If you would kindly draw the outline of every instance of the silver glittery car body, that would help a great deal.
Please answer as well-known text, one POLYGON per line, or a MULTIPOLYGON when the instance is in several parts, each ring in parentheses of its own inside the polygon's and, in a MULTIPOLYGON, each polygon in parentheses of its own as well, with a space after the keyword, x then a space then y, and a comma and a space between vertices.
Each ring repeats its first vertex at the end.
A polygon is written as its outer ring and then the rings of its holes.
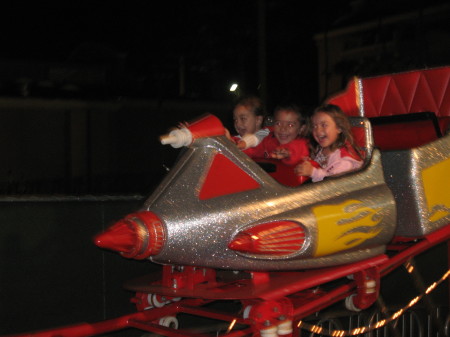
MULTIPOLYGON (((96 241, 100 247, 116 250, 125 257, 146 258, 161 264, 237 270, 268 271, 317 268, 346 264, 383 254, 393 238, 411 240, 420 239, 449 224, 450 220, 450 134, 433 133, 437 123, 430 124, 433 139, 411 146, 414 139, 408 135, 403 138, 407 146, 398 150, 374 148, 373 120, 365 116, 391 116, 394 107, 400 111, 406 106, 400 97, 380 105, 382 94, 390 93, 391 98, 399 93, 395 82, 410 86, 413 94, 407 95, 409 111, 400 112, 406 116, 427 107, 438 106, 433 96, 420 94, 415 88, 421 83, 441 78, 436 76, 426 76, 428 70, 409 73, 406 82, 403 75, 391 75, 379 79, 355 80, 343 94, 330 99, 330 103, 343 105, 353 125, 362 128, 365 165, 359 170, 327 178, 322 182, 304 184, 297 187, 285 186, 277 181, 256 162, 240 151, 234 143, 226 137, 223 126, 216 117, 207 122, 195 123, 177 130, 177 136, 170 134, 161 142, 177 147, 185 147, 178 161, 140 210, 142 216, 133 214, 96 241), (117 245, 117 238, 125 238, 117 245)), ((395 143, 401 136, 385 132, 384 141, 395 143)), ((425 132, 421 124, 412 131, 416 135, 425 132)), ((413 127, 406 123, 400 125, 397 130, 413 127)), ((434 75, 441 71, 448 73, 446 69, 430 70, 434 75)), ((437 111, 430 115, 435 118, 443 111, 437 111)))
POLYGON ((308 184, 294 188, 281 185, 270 176, 255 162, 240 151, 225 137, 198 138, 189 148, 157 189, 145 203, 144 209, 154 212, 164 223, 166 234, 166 242, 161 252, 150 259, 155 262, 165 264, 190 265, 227 269, 264 270, 280 270, 321 267, 351 262, 380 254, 385 251, 385 245, 392 237, 395 231, 396 215, 395 200, 383 177, 383 170, 379 151, 374 151, 369 164, 363 170, 318 183, 308 184), (293 254, 274 256, 235 252, 229 249, 228 244, 237 233, 248 227, 283 220, 295 221, 305 229, 305 242, 301 249, 293 254), (259 183, 259 188, 202 200, 198 196, 213 159, 218 154, 222 154, 259 183))
POLYGON ((225 136, 200 138, 194 141, 161 184, 145 203, 144 209, 155 213, 164 223, 166 238, 164 246, 158 254, 149 258, 154 262, 165 264, 188 265, 238 270, 287 270, 307 268, 316 268, 353 262, 381 254, 394 235, 409 236, 425 235, 447 224, 450 219, 448 210, 439 206, 439 195, 434 197, 438 205, 430 205, 430 199, 436 179, 428 177, 434 172, 441 175, 450 162, 450 134, 430 144, 410 150, 381 152, 377 149, 370 151, 371 155, 363 169, 319 182, 306 184, 294 188, 281 185, 270 176, 255 162, 240 151, 225 136), (294 253, 276 256, 239 252, 229 249, 228 244, 238 232, 250 227, 285 220, 293 221, 304 228, 305 241, 301 248, 294 253), (216 155, 222 155, 257 182, 258 188, 200 200, 199 194, 216 155), (435 217, 439 209, 445 216, 435 217), (423 175, 428 170, 428 176, 423 175))

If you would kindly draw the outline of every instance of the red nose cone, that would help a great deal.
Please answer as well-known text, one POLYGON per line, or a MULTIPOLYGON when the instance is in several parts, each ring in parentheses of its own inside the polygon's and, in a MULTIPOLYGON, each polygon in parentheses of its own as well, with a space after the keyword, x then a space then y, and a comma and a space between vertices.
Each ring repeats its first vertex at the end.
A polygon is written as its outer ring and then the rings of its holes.
POLYGON ((131 226, 122 221, 120 221, 108 229, 104 232, 97 235, 94 240, 96 245, 101 248, 107 249, 120 252, 124 252, 126 253, 132 251, 137 239, 136 237, 136 233, 131 226))
POLYGON ((147 211, 141 211, 141 212, 130 214, 112 226, 104 232, 97 235, 94 239, 95 244, 99 247, 119 252, 123 256, 129 258, 144 259, 152 255, 158 254, 164 245, 165 237, 165 230, 159 219, 154 213, 147 211))

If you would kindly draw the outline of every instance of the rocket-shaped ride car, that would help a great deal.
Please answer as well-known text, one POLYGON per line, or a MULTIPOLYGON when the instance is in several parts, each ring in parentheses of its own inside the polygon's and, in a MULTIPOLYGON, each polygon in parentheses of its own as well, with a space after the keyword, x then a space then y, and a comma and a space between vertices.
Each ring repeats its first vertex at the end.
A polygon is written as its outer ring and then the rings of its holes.
POLYGON ((373 152, 364 169, 322 182, 305 184, 295 188, 280 184, 225 137, 225 130, 219 120, 213 115, 206 115, 187 127, 175 130, 161 139, 163 143, 187 147, 183 155, 139 211, 129 215, 95 238, 96 244, 101 247, 117 251, 126 258, 147 259, 158 264, 206 267, 218 269, 265 271, 317 268, 344 264, 369 258, 383 253, 395 230, 396 211, 394 198, 384 179, 379 151, 373 152))

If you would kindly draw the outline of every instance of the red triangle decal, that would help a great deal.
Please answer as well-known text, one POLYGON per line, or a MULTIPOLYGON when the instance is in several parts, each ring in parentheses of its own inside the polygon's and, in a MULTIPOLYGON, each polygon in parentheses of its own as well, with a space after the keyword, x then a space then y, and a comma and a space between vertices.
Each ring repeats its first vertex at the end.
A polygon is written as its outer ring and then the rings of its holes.
POLYGON ((217 154, 213 160, 204 182, 200 190, 199 197, 200 200, 204 200, 216 197, 259 188, 260 184, 256 181, 244 171, 222 154, 217 154))

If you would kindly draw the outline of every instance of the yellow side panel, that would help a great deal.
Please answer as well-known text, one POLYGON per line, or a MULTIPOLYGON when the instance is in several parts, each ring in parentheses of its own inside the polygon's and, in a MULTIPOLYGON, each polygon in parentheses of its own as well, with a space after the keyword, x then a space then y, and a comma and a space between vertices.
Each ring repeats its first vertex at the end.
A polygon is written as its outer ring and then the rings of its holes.
POLYGON ((335 205, 322 205, 313 208, 313 212, 316 218, 318 227, 318 239, 317 246, 314 256, 321 256, 328 255, 355 247, 374 237, 380 233, 382 228, 376 226, 381 222, 382 218, 378 213, 380 209, 376 209, 364 206, 362 202, 358 200, 348 200, 341 204, 335 205))
POLYGON ((427 168, 422 171, 422 177, 424 190, 428 209, 430 222, 435 222, 449 215, 450 213, 450 159, 446 159, 446 160, 427 168))

